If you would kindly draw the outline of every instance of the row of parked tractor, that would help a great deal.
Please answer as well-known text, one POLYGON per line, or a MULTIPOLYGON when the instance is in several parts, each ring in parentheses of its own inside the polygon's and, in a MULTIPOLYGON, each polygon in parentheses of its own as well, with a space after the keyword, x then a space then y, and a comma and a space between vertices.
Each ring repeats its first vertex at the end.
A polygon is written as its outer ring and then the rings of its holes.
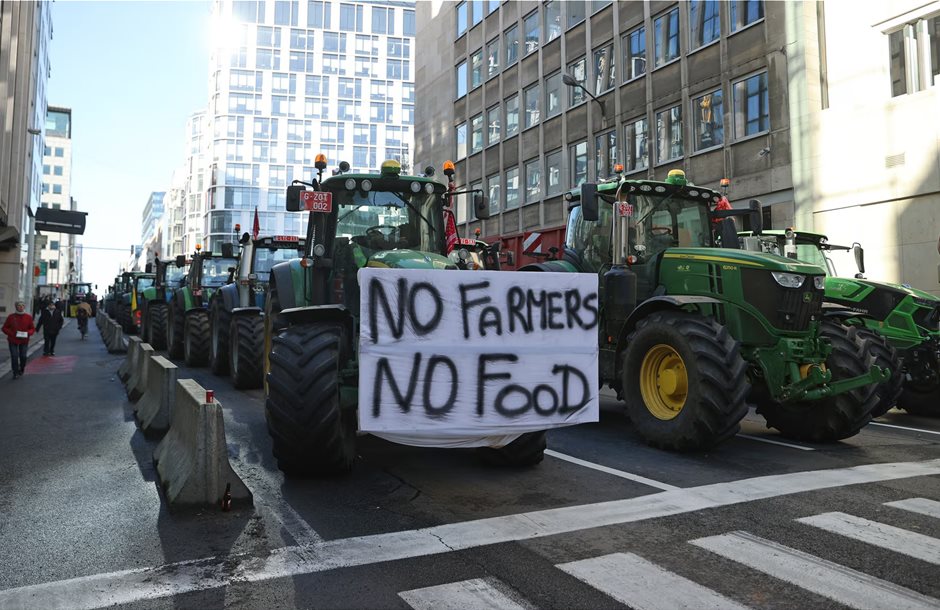
MULTIPOLYGON (((823 235, 794 231, 763 231, 759 201, 743 209, 723 209, 721 192, 691 184, 675 169, 664 182, 617 177, 595 184, 584 184, 566 194, 568 217, 565 248, 555 259, 524 266, 518 271, 595 274, 599 282, 599 382, 618 393, 637 432, 654 446, 681 451, 710 449, 736 434, 750 404, 783 436, 815 443, 846 439, 894 406, 916 413, 940 415, 940 298, 914 288, 865 279, 862 247, 831 245, 823 235), (829 252, 853 249, 859 272, 853 278, 837 278, 829 252), (733 217, 744 216, 750 230, 740 233, 733 217)), ((488 219, 489 207, 482 193, 455 189, 452 164, 445 164, 446 184, 435 180, 430 169, 420 176, 405 176, 396 162, 385 162, 378 174, 353 174, 344 165, 324 179, 325 159, 317 158, 318 177, 294 182, 287 190, 287 210, 308 213, 307 236, 242 237, 216 254, 197 250, 191 256, 156 262, 152 270, 117 277, 104 303, 107 313, 148 342, 193 366, 209 365, 216 374, 230 373, 237 388, 265 387, 267 422, 280 468, 291 473, 335 473, 349 470, 354 462, 358 400, 359 269, 366 267, 447 270, 499 268, 499 249, 480 240, 455 237, 453 209, 462 196, 469 196, 477 219, 488 219)), ((480 449, 492 461, 520 465, 540 462, 545 446, 545 431, 503 437, 499 445, 480 449)))

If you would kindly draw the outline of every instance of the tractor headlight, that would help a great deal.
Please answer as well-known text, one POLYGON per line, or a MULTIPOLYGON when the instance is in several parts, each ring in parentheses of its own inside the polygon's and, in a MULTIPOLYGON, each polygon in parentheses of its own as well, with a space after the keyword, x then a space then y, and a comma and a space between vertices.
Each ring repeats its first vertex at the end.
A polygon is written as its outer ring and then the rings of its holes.
POLYGON ((352 178, 350 178, 345 181, 345 188, 350 191, 352 191, 356 189, 356 180, 352 178))
POLYGON ((825 290, 825 276, 814 276, 813 281, 814 279, 814 287, 819 290, 825 290))
POLYGON ((414 193, 419 193, 421 190, 421 184, 418 182, 411 182, 410 187, 411 191, 414 193))
POLYGON ((425 192, 428 194, 432 194, 434 191, 434 186, 433 184, 429 182, 430 183, 425 183, 424 188, 425 192))
POLYGON ((783 272, 772 272, 772 276, 779 285, 786 288, 798 288, 803 285, 805 278, 803 275, 783 272))
POLYGON ((468 250, 461 248, 458 252, 458 258, 462 261, 466 262, 470 257, 468 250))
POLYGON ((372 184, 371 180, 366 179, 361 182, 361 186, 362 190, 367 192, 372 190, 372 184))
POLYGON ((313 252, 315 256, 320 257, 324 256, 325 252, 325 248, 323 244, 315 244, 313 248, 313 252))

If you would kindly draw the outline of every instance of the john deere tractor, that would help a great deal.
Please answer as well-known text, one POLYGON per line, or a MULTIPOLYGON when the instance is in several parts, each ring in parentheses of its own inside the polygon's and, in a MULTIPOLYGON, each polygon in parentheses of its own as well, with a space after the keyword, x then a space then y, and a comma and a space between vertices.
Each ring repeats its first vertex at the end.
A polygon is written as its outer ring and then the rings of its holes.
POLYGON ((825 270, 817 266, 770 254, 739 250, 732 215, 748 214, 753 227, 760 228, 760 205, 754 200, 748 210, 713 211, 720 193, 688 184, 681 170, 672 170, 666 182, 619 179, 599 185, 587 184, 567 194, 571 207, 562 259, 530 265, 522 270, 597 273, 601 277, 600 378, 625 400, 629 417, 640 434, 653 446, 676 450, 698 450, 713 447, 737 433, 750 399, 771 426, 790 438, 825 442, 852 436, 868 423, 875 401, 875 385, 887 378, 887 371, 865 361, 864 344, 852 328, 822 317, 825 270))
MULTIPOLYGON (((360 290, 357 273, 362 267, 403 269, 458 270, 446 256, 443 208, 446 197, 458 196, 427 176, 403 176, 398 161, 385 161, 377 174, 340 173, 322 180, 326 160, 317 155, 318 178, 308 183, 295 182, 287 190, 288 211, 310 210, 303 258, 274 265, 265 303, 266 418, 279 468, 290 473, 325 474, 347 472, 353 465, 357 429, 358 385, 358 349, 360 290)), ((485 460, 512 465, 540 463, 545 447, 545 432, 524 433, 505 445, 479 448, 485 460)), ((476 217, 485 218, 489 210, 482 195, 475 200, 476 217)))
POLYGON ((168 304, 175 289, 181 286, 181 282, 185 274, 185 268, 176 267, 175 260, 158 260, 154 262, 154 283, 139 293, 138 298, 141 315, 141 339, 159 351, 167 348, 167 342, 168 304))
MULTIPOLYGON (((202 252, 201 246, 197 243, 196 250, 188 264, 188 272, 180 288, 175 290, 170 301, 167 328, 167 349, 171 356, 176 358, 183 357, 188 366, 204 366, 208 363, 209 353, 209 330, 208 305, 213 293, 228 282, 237 263, 235 256, 215 255, 209 252, 202 252)), ((176 267, 183 268, 187 263, 185 256, 179 254, 176 258, 176 267)))
POLYGON ((765 231, 759 237, 748 233, 741 234, 744 242, 760 249, 822 266, 827 269, 824 300, 824 313, 856 328, 861 336, 873 338, 868 353, 878 364, 892 368, 894 373, 889 381, 880 387, 880 400, 873 413, 873 418, 882 415, 895 405, 912 413, 940 415, 940 298, 909 286, 864 279, 864 252, 858 243, 850 247, 831 244, 824 234, 788 230, 783 231, 765 231), (853 278, 838 277, 829 253, 838 250, 854 251, 857 272, 853 278), (888 341, 883 345, 879 337, 888 341))
POLYGON ((230 372, 236 389, 260 388, 263 380, 263 314, 265 293, 268 285, 271 268, 278 263, 301 257, 304 253, 305 240, 296 236, 270 236, 253 239, 250 234, 244 233, 240 240, 241 252, 232 283, 227 284, 213 294, 209 307, 210 333, 210 347, 209 366, 214 373, 222 375, 230 372))
POLYGON ((153 274, 137 271, 122 273, 119 291, 115 292, 115 308, 116 314, 115 318, 126 334, 137 334, 139 326, 139 312, 137 296, 139 292, 153 285, 153 274))
MULTIPOLYGON (((89 283, 70 283, 68 287, 68 306, 66 309, 66 316, 71 317, 75 317, 79 303, 86 302, 86 296, 92 293, 92 285, 89 283)), ((96 305, 90 304, 94 312, 96 305)))

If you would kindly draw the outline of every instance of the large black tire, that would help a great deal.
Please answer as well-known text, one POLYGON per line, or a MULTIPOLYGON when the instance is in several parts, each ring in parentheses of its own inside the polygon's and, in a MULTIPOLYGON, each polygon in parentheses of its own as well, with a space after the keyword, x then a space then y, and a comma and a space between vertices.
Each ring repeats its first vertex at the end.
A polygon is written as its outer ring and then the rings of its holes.
POLYGON ((182 358, 184 350, 184 338, 185 312, 175 298, 169 306, 167 330, 167 349, 168 353, 171 358, 182 358))
POLYGON ((902 365, 896 350, 883 335, 874 330, 864 327, 857 327, 857 335, 864 345, 864 351, 867 355, 867 366, 875 365, 889 369, 891 376, 886 380, 875 387, 876 404, 871 413, 872 418, 880 417, 886 413, 895 406, 901 393, 904 380, 902 365))
POLYGON ((148 334, 150 343, 154 350, 165 350, 167 346, 168 307, 165 303, 159 302, 148 304, 147 310, 149 329, 148 334))
POLYGON ((268 391, 265 410, 268 428, 273 440, 273 450, 280 469, 291 475, 333 475, 351 471, 355 456, 356 419, 353 408, 342 412, 339 397, 339 373, 351 349, 351 343, 342 326, 335 323, 313 323, 294 325, 282 330, 274 336, 267 377, 268 391))
POLYGON ((916 387, 907 385, 903 387, 901 395, 898 401, 898 406, 911 414, 936 417, 940 417, 940 383, 931 390, 923 387, 916 387))
POLYGON ((244 314, 235 317, 231 323, 229 343, 229 366, 234 386, 238 389, 253 389, 262 387, 263 378, 264 320, 260 314, 244 314))
POLYGON ((209 366, 212 372, 217 375, 226 375, 229 371, 229 337, 232 314, 225 310, 221 297, 212 300, 209 313, 210 327, 210 337, 209 366))
MULTIPOLYGON (((829 442, 843 439, 856 435, 871 419, 871 413, 879 398, 876 392, 877 384, 869 384, 840 394, 813 401, 779 403, 769 398, 765 391, 757 396, 757 413, 764 417, 768 427, 775 428, 784 436, 798 440, 814 442, 829 442)), ((826 362, 827 369, 832 372, 833 381, 859 376, 870 371, 869 358, 865 351, 869 346, 867 341, 859 335, 857 327, 844 325, 835 320, 824 320, 821 325, 821 335, 831 341, 833 350, 826 362)))
POLYGON ((746 372, 748 367, 740 354, 740 346, 726 328, 713 319, 697 314, 681 311, 660 311, 640 321, 628 339, 621 376, 622 390, 628 414, 638 432, 649 444, 660 448, 679 451, 703 450, 712 448, 738 433, 740 420, 747 414, 746 398, 749 388, 746 372))
POLYGON ((116 320, 125 334, 133 334, 136 330, 133 325, 131 315, 130 305, 122 302, 117 304, 116 313, 116 320))
POLYGON ((491 466, 506 467, 512 467, 533 466, 543 461, 546 445, 546 431, 537 431, 523 434, 513 441, 505 446, 500 448, 482 447, 477 450, 478 454, 483 462, 491 466))
POLYGON ((209 321, 207 312, 203 310, 189 311, 185 316, 184 335, 184 361, 189 366, 197 367, 207 365, 209 353, 209 321))
POLYGON ((139 333, 142 343, 152 344, 150 340, 150 325, 148 320, 149 314, 149 310, 145 303, 140 305, 141 316, 141 320, 139 333))

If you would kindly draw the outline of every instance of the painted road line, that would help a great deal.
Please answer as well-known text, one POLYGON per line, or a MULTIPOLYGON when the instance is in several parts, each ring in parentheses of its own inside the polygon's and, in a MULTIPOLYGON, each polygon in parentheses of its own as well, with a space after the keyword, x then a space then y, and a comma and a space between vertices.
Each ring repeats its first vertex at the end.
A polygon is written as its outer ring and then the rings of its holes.
POLYGON ((878 608, 907 609, 936 609, 940 601, 894 584, 811 555, 741 531, 689 541, 694 545, 756 570, 847 606, 862 609, 878 608))
POLYGON ((909 499, 885 503, 885 506, 897 508, 936 518, 940 518, 940 502, 923 498, 913 498, 909 499))
POLYGON ((525 610, 532 607, 519 603, 508 594, 503 592, 510 590, 507 586, 495 579, 475 579, 401 592, 398 595, 414 610, 436 610, 440 609, 467 610, 490 610, 496 608, 503 610, 525 610))
POLYGON ((940 435, 940 431, 928 430, 896 425, 892 424, 888 424, 877 422, 870 422, 868 425, 884 427, 904 430, 929 434, 940 435))
POLYGON ((717 609, 742 610, 746 607, 701 585, 669 571, 634 554, 617 553, 558 565, 557 567, 635 610, 717 609))
POLYGON ((739 433, 735 436, 742 438, 787 447, 807 451, 814 451, 814 448, 784 442, 762 437, 739 433))
POLYGON ((635 474, 607 467, 602 465, 577 458, 569 455, 546 449, 544 454, 552 457, 585 467, 589 468, 615 476, 667 491, 676 490, 680 488, 635 474))
POLYGON ((774 475, 661 492, 628 499, 542 510, 425 528, 327 541, 306 547, 294 546, 277 549, 264 556, 236 554, 202 558, 160 566, 94 575, 0 591, 0 608, 43 607, 95 608, 106 605, 117 605, 224 587, 233 582, 255 582, 439 554, 506 542, 523 541, 606 526, 630 523, 795 494, 834 488, 940 474, 940 458, 928 461, 872 464, 845 468, 774 475))
POLYGON ((830 512, 795 520, 797 521, 833 533, 934 564, 940 566, 940 539, 870 520, 839 512, 830 512))

